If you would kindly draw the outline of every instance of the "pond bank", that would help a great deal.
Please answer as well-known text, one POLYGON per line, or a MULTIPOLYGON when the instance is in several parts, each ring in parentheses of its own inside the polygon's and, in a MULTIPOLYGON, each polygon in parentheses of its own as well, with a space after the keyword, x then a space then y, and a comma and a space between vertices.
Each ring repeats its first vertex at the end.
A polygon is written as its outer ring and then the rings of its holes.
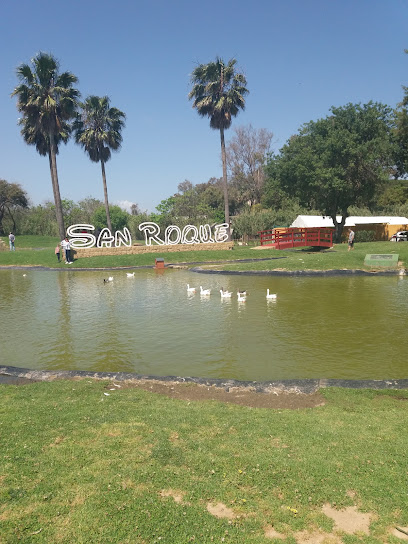
MULTIPOLYGON (((253 259, 241 259, 229 261, 188 262, 172 263, 165 264, 165 268, 174 269, 187 269, 191 272, 203 274, 251 276, 346 276, 350 275, 357 276, 405 276, 408 270, 404 268, 392 269, 377 269, 373 270, 353 269, 306 270, 287 270, 283 269, 263 270, 222 270, 208 269, 192 265, 217 265, 228 264, 261 262, 280 259, 284 259, 287 257, 271 257, 273 258, 253 259)), ((27 270, 61 272, 72 271, 84 272, 89 271, 129 270, 138 270, 155 269, 154 265, 127 266, 115 267, 103 267, 59 268, 31 265, 0 265, 0 270, 27 270)))
POLYGON ((356 389, 372 389, 376 390, 393 389, 408 389, 408 379, 390 380, 357 380, 335 379, 312 379, 265 381, 243 381, 231 379, 226 380, 220 379, 211 379, 195 377, 161 376, 145 375, 123 372, 62 371, 33 370, 10 366, 0 366, 0 383, 7 383, 11 380, 42 381, 52 381, 60 379, 90 378, 104 380, 112 380, 120 382, 132 381, 166 382, 174 384, 195 384, 224 389, 227 392, 234 389, 247 390, 258 393, 286 393, 309 394, 316 393, 319 389, 333 387, 356 389))

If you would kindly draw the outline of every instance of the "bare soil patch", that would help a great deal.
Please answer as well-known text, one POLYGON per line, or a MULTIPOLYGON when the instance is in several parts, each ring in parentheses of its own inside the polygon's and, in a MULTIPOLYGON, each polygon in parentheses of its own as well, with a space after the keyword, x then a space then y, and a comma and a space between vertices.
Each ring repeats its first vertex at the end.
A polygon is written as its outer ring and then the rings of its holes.
POLYGON ((335 522, 335 528, 349 534, 360 533, 369 534, 370 523, 374 517, 372 513, 363 513, 358 511, 356 506, 346 508, 342 510, 337 510, 329 504, 325 504, 322 508, 324 514, 335 522))
POLYGON ((266 538, 273 539, 284 539, 287 537, 283 534, 278 532, 271 526, 268 526, 264 527, 264 535, 266 538))
POLYGON ((160 496, 163 497, 169 497, 173 498, 176 503, 182 503, 184 494, 183 492, 170 489, 166 490, 164 490, 160 491, 160 496))
MULTIPOLYGON (((185 401, 216 401, 241 405, 256 408, 283 409, 299 409, 312 408, 324 405, 325 402, 323 396, 318 392, 308 394, 302 393, 281 391, 267 392, 257 392, 249 387, 239 387, 229 388, 228 391, 219 387, 190 383, 168 382, 145 380, 133 380, 131 381, 121 382, 121 388, 137 388, 185 401)), ((113 384, 106 386, 109 390, 113 384)))
POLYGON ((212 504, 213 503, 208 503, 207 505, 207 509, 209 513, 218 518, 233 519, 237 516, 236 515, 234 511, 222 503, 212 504))

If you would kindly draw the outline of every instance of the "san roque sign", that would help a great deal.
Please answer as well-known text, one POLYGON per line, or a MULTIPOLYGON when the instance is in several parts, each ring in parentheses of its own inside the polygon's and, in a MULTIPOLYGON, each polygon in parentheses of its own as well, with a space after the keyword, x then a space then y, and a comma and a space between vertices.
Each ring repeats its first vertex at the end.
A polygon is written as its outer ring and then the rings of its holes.
MULTIPOLYGON (((139 225, 139 230, 144 233, 146 246, 150 246, 154 243, 160 245, 195 244, 202 243, 206 244, 227 242, 228 238, 228 224, 224 223, 215 225, 213 230, 209 224, 199 225, 201 226, 187 225, 182 228, 175 225, 168 226, 165 230, 164 237, 160 236, 160 226, 153 222, 144 222, 139 225)), ((91 233, 95 232, 95 226, 88 224, 75 224, 67 228, 67 235, 73 248, 89 248, 118 247, 122 246, 129 247, 132 245, 131 235, 127 227, 123 228, 123 232, 118 230, 114 234, 107 228, 102 229, 97 237, 91 233)))

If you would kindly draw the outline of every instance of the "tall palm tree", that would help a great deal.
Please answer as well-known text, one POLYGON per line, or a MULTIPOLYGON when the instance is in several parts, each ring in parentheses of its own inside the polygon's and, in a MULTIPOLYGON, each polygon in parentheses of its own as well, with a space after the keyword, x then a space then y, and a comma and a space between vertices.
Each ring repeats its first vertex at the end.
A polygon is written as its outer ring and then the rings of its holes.
MULTIPOLYGON (((237 61, 231 58, 226 65, 221 58, 217 57, 215 62, 200 65, 196 67, 191 76, 192 89, 189 95, 189 100, 193 99, 193 106, 201 117, 210 117, 210 127, 220 131, 223 172, 223 181, 225 212, 225 221, 229 226, 230 222, 227 177, 227 170, 224 131, 231 126, 232 117, 237 115, 240 109, 245 109, 245 101, 244 96, 249 92, 246 86, 247 82, 244 75, 236 71, 235 66, 237 61)), ((229 239, 231 233, 228 231, 229 239)))
POLYGON ((51 176, 59 235, 62 240, 65 236, 65 232, 58 177, 56 157, 60 143, 68 141, 72 128, 70 122, 75 116, 80 92, 74 86, 78 81, 75 75, 69 72, 59 73, 59 63, 52 55, 41 52, 31 60, 31 67, 27 64, 20 65, 17 69, 17 74, 20 84, 14 90, 11 96, 17 96, 17 109, 24 115, 18 122, 22 126, 21 133, 27 144, 35 146, 40 155, 48 155, 49 159, 51 176))
POLYGON ((112 226, 110 217, 107 187, 105 169, 105 163, 111 158, 111 150, 117 150, 120 148, 122 141, 121 131, 124 126, 125 114, 117 108, 110 107, 110 101, 108 97, 89 96, 81 106, 82 111, 78 114, 74 123, 75 139, 76 143, 82 146, 89 156, 91 161, 101 163, 105 205, 108 228, 112 231, 112 226))

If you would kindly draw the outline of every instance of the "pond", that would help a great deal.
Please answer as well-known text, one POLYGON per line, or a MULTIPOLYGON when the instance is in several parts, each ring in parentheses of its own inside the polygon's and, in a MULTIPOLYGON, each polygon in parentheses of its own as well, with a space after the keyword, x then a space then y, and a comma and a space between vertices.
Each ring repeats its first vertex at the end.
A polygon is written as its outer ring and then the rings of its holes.
POLYGON ((184 270, 136 270, 134 277, 128 279, 126 271, 38 271, 0 270, 0 316, 2 327, 0 342, 1 364, 33 369, 54 370, 120 371, 160 376, 187 376, 258 381, 303 378, 398 379, 407 378, 408 337, 406 323, 408 308, 408 279, 403 277, 291 277, 204 275, 184 270), (231 299, 222 299, 218 290, 222 287, 235 292, 231 299), (245 302, 238 302, 236 292, 245 289, 249 292, 245 302), (212 290, 210 297, 199 296, 199 285, 212 290), (277 300, 266 300, 266 288, 277 294, 277 300), (187 283, 197 288, 196 294, 187 294, 187 283), (103 282, 111 274, 113 281, 103 282))

